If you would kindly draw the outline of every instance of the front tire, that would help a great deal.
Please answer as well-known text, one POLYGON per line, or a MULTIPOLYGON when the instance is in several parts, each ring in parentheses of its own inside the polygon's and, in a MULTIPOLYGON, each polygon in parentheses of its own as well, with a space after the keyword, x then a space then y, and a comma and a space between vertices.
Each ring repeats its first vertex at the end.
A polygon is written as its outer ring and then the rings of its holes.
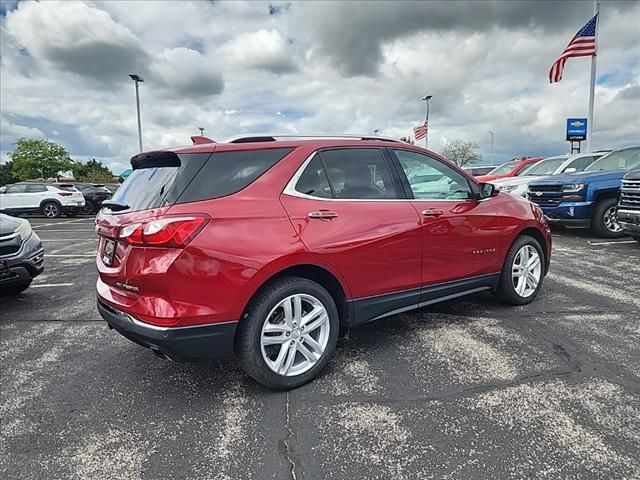
POLYGON ((54 202, 46 202, 41 206, 42 213, 45 217, 52 218, 56 218, 60 217, 61 213, 61 209, 60 205, 54 202))
POLYGON ((596 204, 592 220, 592 229, 599 237, 606 238, 618 238, 625 235, 617 220, 616 210, 617 204, 617 200, 614 198, 609 198, 600 201, 596 204))
POLYGON ((315 378, 326 365, 335 351, 339 330, 339 315, 333 298, 321 285, 306 278, 294 277, 285 277, 272 282, 257 293, 248 306, 244 317, 239 323, 234 342, 235 351, 245 372, 260 383, 270 388, 280 390, 288 390, 304 384, 315 378))
POLYGON ((545 255, 540 243, 534 238, 527 235, 522 235, 515 240, 505 259, 498 288, 493 294, 504 303, 515 305, 522 305, 527 304, 534 300, 538 294, 542 284, 545 273, 545 255))

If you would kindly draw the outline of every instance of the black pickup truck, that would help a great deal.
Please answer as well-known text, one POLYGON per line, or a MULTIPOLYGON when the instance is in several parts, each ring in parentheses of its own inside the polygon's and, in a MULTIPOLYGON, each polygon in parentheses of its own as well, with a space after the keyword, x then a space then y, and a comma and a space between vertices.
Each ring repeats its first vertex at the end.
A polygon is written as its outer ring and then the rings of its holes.
POLYGON ((623 231, 634 239, 640 242, 640 169, 629 171, 623 178, 619 198, 617 213, 617 219, 619 224, 623 231))

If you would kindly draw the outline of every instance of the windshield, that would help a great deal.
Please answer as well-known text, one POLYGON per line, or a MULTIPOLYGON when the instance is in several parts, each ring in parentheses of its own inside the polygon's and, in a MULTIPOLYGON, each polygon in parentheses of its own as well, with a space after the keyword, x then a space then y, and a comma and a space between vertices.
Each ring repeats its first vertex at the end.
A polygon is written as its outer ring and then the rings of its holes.
POLYGON ((519 161, 515 160, 513 160, 505 163, 497 167, 488 173, 488 175, 502 175, 510 173, 519 163, 519 161))
POLYGON ((636 147, 612 152, 600 158, 584 170, 587 171, 619 170, 627 169, 635 165, 640 164, 640 147, 636 147))
POLYGON ((535 163, 524 172, 522 176, 552 175, 551 174, 566 161, 566 157, 561 157, 563 158, 548 159, 535 163))

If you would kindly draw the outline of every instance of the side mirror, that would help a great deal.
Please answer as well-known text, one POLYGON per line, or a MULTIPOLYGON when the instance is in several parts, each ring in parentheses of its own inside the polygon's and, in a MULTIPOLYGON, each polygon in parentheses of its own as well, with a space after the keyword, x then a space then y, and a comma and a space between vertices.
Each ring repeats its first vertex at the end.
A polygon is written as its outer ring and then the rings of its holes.
POLYGON ((572 167, 565 169, 563 173, 574 173, 578 170, 575 168, 572 167))
POLYGON ((493 184, 489 183, 480 183, 480 191, 478 200, 479 199, 484 199, 497 196, 499 192, 499 191, 493 184))
POLYGON ((7 187, 5 186, 1 187, 0 188, 0 194, 2 194, 6 193, 6 191, 7 187))

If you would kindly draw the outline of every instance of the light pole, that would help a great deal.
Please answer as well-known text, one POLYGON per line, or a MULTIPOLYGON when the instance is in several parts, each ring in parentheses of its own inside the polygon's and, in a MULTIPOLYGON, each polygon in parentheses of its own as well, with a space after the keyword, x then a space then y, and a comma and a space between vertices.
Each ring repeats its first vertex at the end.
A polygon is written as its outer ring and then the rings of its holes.
POLYGON ((493 155, 494 151, 494 133, 491 131, 489 131, 489 133, 491 137, 491 152, 493 155))
POLYGON ((130 78, 134 81, 135 85, 136 99, 137 114, 138 134, 139 151, 142 152, 142 140, 141 121, 140 112, 139 89, 139 83, 144 82, 143 78, 136 74, 129 74, 130 78))
POLYGON ((204 134, 204 129, 205 131, 204 127, 198 127, 198 129, 200 132, 200 136, 203 136, 204 134))
POLYGON ((379 131, 379 129, 374 129, 374 136, 377 136, 379 131))
POLYGON ((426 110, 425 125, 426 129, 425 136, 425 148, 428 148, 428 142, 429 120, 429 103, 430 99, 434 96, 430 95, 425 96, 420 99, 426 102, 426 110))

